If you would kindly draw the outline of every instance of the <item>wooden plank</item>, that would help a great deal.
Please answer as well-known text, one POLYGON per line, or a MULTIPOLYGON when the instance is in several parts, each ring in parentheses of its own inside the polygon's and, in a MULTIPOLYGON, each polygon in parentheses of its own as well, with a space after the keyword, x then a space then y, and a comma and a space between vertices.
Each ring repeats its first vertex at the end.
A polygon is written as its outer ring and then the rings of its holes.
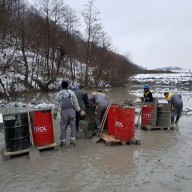
POLYGON ((108 137, 104 135, 101 135, 101 138, 108 142, 112 142, 112 140, 108 137))
POLYGON ((106 138, 106 139, 111 141, 115 141, 115 139, 106 134, 102 134, 102 137, 106 138))
POLYGON ((118 141, 116 139, 109 135, 105 133, 101 134, 109 138, 113 141, 118 141))
POLYGON ((7 160, 14 156, 25 154, 29 155, 30 148, 27 148, 29 149, 15 151, 13 152, 6 151, 5 149, 2 150, 3 156, 5 160, 7 160))
POLYGON ((42 150, 51 149, 58 150, 58 144, 54 143, 53 144, 45 145, 46 146, 37 147, 37 149, 41 151, 42 150))
POLYGON ((125 141, 117 139, 114 138, 114 137, 107 135, 109 134, 104 133, 102 134, 100 135, 102 136, 100 136, 102 140, 107 144, 105 145, 111 146, 113 144, 123 144, 121 145, 129 144, 140 145, 141 143, 141 141, 137 138, 132 139, 134 140, 129 141, 125 141))
POLYGON ((106 143, 107 146, 111 146, 113 142, 114 143, 117 141, 115 139, 104 133, 102 134, 100 135, 102 136, 100 136, 102 140, 106 143))
POLYGON ((112 103, 110 101, 109 103, 106 110, 105 111, 103 118, 99 127, 98 133, 99 135, 102 134, 105 123, 105 122, 107 118, 108 113, 112 103))
POLYGON ((156 130, 173 130, 177 127, 173 126, 164 127, 156 126, 152 126, 154 127, 150 126, 145 126, 147 127, 142 127, 143 130, 151 131, 156 130))

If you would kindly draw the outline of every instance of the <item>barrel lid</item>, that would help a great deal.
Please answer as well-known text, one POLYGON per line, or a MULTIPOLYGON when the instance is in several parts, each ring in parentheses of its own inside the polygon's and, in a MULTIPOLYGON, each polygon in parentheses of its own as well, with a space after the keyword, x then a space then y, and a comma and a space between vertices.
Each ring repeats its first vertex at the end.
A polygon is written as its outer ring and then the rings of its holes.
POLYGON ((44 109, 35 109, 31 111, 30 110, 30 114, 32 112, 51 112, 51 108, 48 108, 44 109))
POLYGON ((8 113, 2 115, 4 116, 11 116, 20 115, 27 114, 27 112, 19 112, 15 113, 8 113))

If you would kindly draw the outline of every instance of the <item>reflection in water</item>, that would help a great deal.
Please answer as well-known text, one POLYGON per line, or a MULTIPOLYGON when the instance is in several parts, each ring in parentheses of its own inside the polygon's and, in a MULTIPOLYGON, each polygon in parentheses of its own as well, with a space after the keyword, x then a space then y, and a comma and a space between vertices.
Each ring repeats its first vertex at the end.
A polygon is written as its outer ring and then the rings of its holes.
MULTIPOLYGON (((33 93, 28 93, 20 95, 16 98, 13 98, 13 100, 20 101, 26 103, 43 103, 41 102, 49 103, 53 103, 57 92, 41 93, 31 92, 33 93)), ((103 89, 103 90, 108 96, 112 101, 116 102, 120 102, 120 103, 125 101, 128 99, 134 99, 134 95, 133 97, 131 93, 130 95, 130 88, 126 87, 124 88, 109 88, 103 89)), ((89 94, 93 91, 97 91, 94 89, 90 89, 92 90, 87 90, 88 95, 89 94)))

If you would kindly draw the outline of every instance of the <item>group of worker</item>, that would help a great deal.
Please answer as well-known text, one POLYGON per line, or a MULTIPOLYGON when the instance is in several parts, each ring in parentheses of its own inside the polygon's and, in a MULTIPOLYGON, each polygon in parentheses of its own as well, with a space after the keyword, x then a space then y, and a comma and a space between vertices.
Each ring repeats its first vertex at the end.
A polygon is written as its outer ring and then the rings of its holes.
MULTIPOLYGON (((85 120, 85 115, 86 107, 90 106, 94 107, 95 122, 98 130, 99 129, 103 117, 109 103, 108 97, 100 90, 93 92, 89 95, 83 90, 84 86, 75 86, 71 89, 69 89, 69 85, 67 81, 62 81, 61 86, 62 90, 57 93, 53 109, 53 116, 55 120, 57 117, 57 112, 60 107, 61 109, 61 115, 60 130, 61 128, 60 137, 60 147, 66 145, 66 131, 69 124, 71 129, 70 138, 70 145, 75 147, 76 141, 76 134, 79 130, 79 120, 85 120)), ((177 124, 181 116, 182 111, 183 107, 183 102, 181 96, 176 93, 165 92, 164 95, 171 107, 171 124, 177 124)), ((148 85, 144 85, 144 94, 142 98, 142 102, 154 102, 153 94, 151 92, 148 85)))
POLYGON ((72 87, 72 91, 70 88, 69 90, 69 85, 67 81, 62 81, 61 86, 62 90, 57 93, 53 109, 53 116, 55 120, 57 117, 57 112, 60 107, 61 109, 61 115, 60 130, 61 128, 60 137, 60 147, 66 145, 66 132, 68 125, 69 125, 71 129, 70 138, 70 145, 75 147, 76 143, 76 134, 79 130, 79 121, 85 119, 85 115, 86 107, 89 107, 90 105, 94 106, 95 112, 94 112, 97 129, 101 128, 100 127, 101 122, 106 109, 109 103, 108 97, 100 90, 93 92, 89 95, 83 91, 84 86, 76 86, 72 87))
MULTIPOLYGON (((170 105, 171 109, 170 108, 171 112, 171 123, 173 126, 174 122, 176 124, 178 124, 178 122, 181 116, 183 108, 183 103, 181 95, 178 94, 174 92, 173 93, 165 92, 164 95, 166 99, 170 105)), ((148 85, 144 85, 144 90, 143 101, 146 102, 153 102, 154 100, 153 96, 150 90, 149 91, 149 87, 148 85)))

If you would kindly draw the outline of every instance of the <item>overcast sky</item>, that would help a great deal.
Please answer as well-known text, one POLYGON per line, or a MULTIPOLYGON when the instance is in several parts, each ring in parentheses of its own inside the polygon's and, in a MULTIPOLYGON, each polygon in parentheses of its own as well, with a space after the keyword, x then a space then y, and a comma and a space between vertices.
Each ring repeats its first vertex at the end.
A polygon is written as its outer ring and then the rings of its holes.
MULTIPOLYGON (((105 32, 108 33, 112 40, 113 45, 119 53, 124 54, 128 53, 132 61, 136 64, 149 69, 172 66, 181 67, 185 69, 192 69, 192 0, 95 0, 95 6, 101 13, 99 16, 105 32)), ((87 4, 88 0, 64 0, 64 2, 79 13, 85 8, 84 5, 87 4)))

